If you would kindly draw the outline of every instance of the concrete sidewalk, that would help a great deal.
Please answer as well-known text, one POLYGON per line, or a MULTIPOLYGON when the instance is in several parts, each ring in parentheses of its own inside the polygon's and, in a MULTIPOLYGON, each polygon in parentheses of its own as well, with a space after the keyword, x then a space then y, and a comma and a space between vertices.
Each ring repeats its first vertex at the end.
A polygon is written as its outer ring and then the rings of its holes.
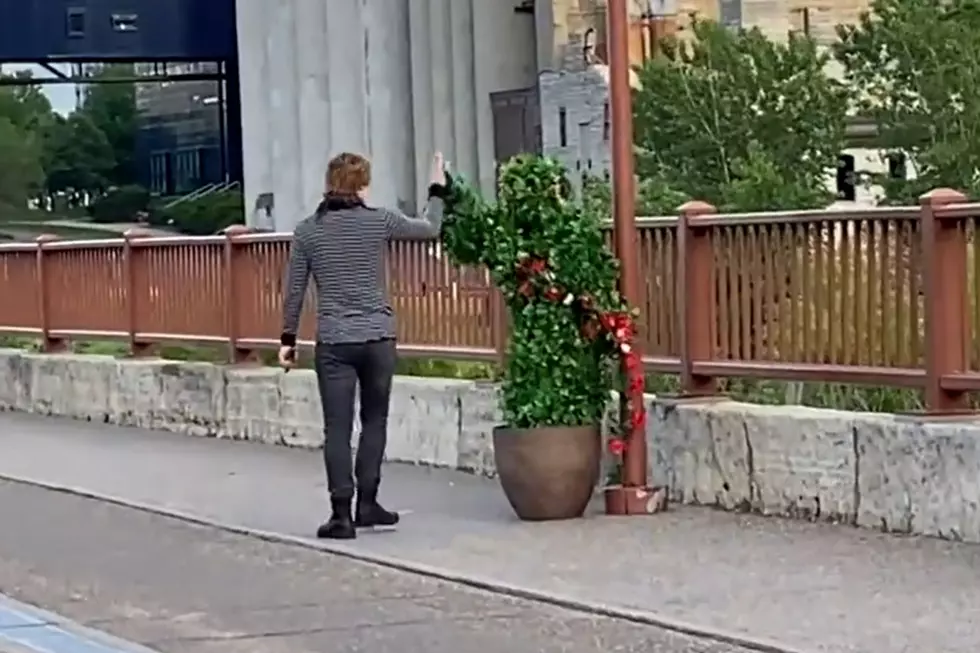
MULTIPOLYGON (((0 481, 0 515, 18 514, 17 528, 0 531, 0 587, 22 602, 43 606, 59 615, 40 615, 29 607, 18 610, 25 618, 5 632, 22 645, 12 653, 697 653, 752 653, 744 648, 678 635, 661 629, 574 612, 539 603, 505 597, 304 548, 268 542, 76 496, 0 481)), ((5 620, 0 600, 0 623, 5 620)))
MULTIPOLYGON (((649 518, 614 519, 594 515, 584 520, 549 524, 522 524, 514 520, 495 482, 462 474, 421 468, 392 466, 387 469, 383 493, 392 507, 410 511, 397 534, 370 534, 333 549, 425 571, 613 610, 743 638, 778 643, 799 651, 865 652, 940 651, 946 653, 973 652, 980 637, 980 547, 916 538, 901 538, 852 529, 685 509, 649 518)), ((200 439, 7 413, 0 416, 0 476, 98 494, 216 522, 307 539, 326 513, 319 453, 246 443, 200 439)))

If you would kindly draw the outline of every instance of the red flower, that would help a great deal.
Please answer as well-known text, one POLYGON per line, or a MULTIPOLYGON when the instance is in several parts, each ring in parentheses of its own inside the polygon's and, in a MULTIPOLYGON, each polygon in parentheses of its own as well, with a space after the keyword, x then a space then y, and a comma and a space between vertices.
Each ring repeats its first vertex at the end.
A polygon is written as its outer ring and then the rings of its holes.
POLYGON ((605 313, 600 316, 600 320, 602 325, 605 330, 610 332, 614 330, 616 326, 616 319, 614 315, 609 313, 605 313))
POLYGON ((638 373, 642 368, 642 360, 639 355, 637 355, 635 351, 632 351, 623 357, 625 367, 627 372, 633 374, 638 373))
POLYGON ((629 381, 628 390, 630 394, 639 394, 643 392, 645 384, 645 380, 642 374, 635 374, 630 376, 629 381))
POLYGON ((528 281, 523 281, 519 286, 517 290, 522 295, 526 297, 531 297, 534 293, 534 289, 532 284, 528 281))
POLYGON ((615 456, 621 456, 624 454, 626 447, 625 440, 618 438, 613 438, 608 441, 608 447, 609 453, 615 456))
POLYGON ((545 292, 545 298, 551 301, 558 301, 563 298, 563 294, 561 290, 554 286, 550 286, 545 292))
POLYGON ((545 271, 547 266, 547 262, 543 259, 535 258, 530 263, 528 267, 532 273, 539 274, 545 271))
POLYGON ((634 431, 643 428, 646 422, 646 412, 642 405, 632 411, 631 418, 631 425, 634 431))

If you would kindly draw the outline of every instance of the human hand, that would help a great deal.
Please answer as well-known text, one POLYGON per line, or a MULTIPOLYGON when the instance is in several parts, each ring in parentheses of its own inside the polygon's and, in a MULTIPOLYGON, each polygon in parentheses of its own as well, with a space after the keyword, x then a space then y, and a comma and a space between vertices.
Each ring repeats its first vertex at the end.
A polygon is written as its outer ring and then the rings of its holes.
POLYGON ((447 179, 444 156, 441 152, 436 152, 433 157, 432 168, 430 179, 430 184, 434 185, 443 186, 447 185, 447 179))
POLYGON ((286 370, 292 369, 296 364, 296 351, 294 347, 282 346, 279 350, 278 359, 279 365, 286 370))

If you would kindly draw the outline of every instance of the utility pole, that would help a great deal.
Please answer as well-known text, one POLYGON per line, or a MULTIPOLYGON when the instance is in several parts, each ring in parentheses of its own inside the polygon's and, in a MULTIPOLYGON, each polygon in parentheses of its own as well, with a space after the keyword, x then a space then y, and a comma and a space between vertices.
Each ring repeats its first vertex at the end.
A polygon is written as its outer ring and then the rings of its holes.
MULTIPOLYGON (((616 252, 620 262, 620 292, 631 307, 642 306, 643 298, 638 257, 638 240, 635 219, 635 191, 629 49, 629 25, 628 0, 608 0, 607 7, 611 126, 613 187, 613 211, 616 252)), ((645 428, 641 426, 628 433, 624 455, 622 485, 606 489, 606 513, 620 515, 649 514, 660 510, 664 502, 661 491, 653 491, 647 487, 647 452, 645 428)))

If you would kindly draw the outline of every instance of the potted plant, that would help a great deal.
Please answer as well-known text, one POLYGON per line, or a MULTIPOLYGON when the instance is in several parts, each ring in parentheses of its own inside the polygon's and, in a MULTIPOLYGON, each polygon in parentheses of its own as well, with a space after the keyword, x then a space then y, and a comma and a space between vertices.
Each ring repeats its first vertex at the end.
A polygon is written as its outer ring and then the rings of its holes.
MULTIPOLYGON (((616 289, 618 271, 615 259, 606 246, 599 216, 571 200, 565 167, 550 159, 522 155, 501 166, 497 201, 485 201, 461 179, 451 179, 443 231, 443 246, 453 264, 487 267, 508 308, 511 323, 501 388, 503 424, 493 431, 494 454, 498 476, 508 500, 521 520, 571 519, 583 515, 598 482, 602 453, 601 423, 613 389, 625 390, 622 371, 626 369, 627 396, 642 396, 643 373, 639 357, 632 350, 635 313, 625 306, 616 289)), ((628 407, 631 423, 623 424, 623 430, 641 426, 645 415, 641 400, 628 407)), ((611 435, 608 449, 620 461, 626 446, 622 434, 611 435)))

